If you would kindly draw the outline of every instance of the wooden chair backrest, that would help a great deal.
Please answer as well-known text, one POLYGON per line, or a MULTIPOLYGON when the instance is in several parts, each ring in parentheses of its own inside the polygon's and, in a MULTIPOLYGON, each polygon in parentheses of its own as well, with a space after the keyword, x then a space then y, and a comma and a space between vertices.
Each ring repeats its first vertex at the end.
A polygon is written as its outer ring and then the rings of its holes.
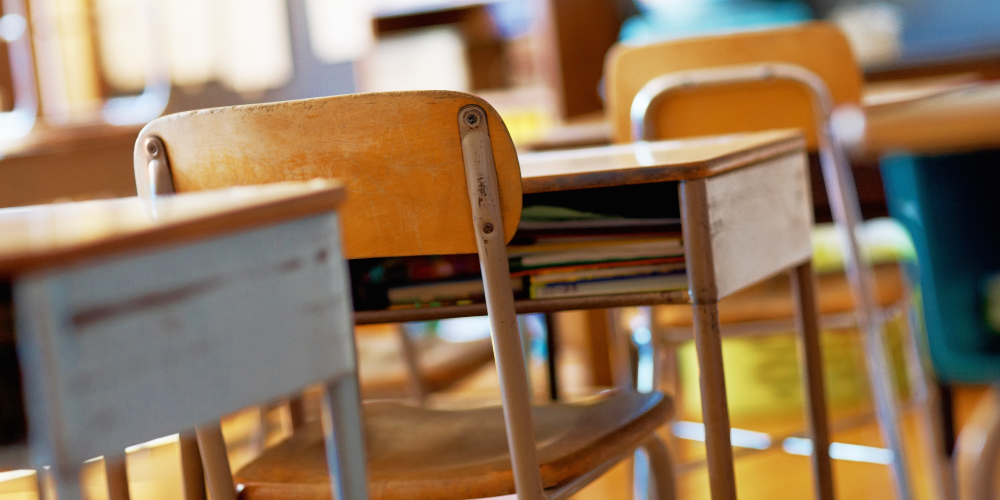
POLYGON ((161 117, 148 124, 140 134, 134 155, 139 196, 147 195, 149 187, 138 181, 140 169, 147 169, 143 148, 144 137, 158 135, 164 143, 176 193, 236 186, 318 178, 335 178, 343 181, 349 194, 340 211, 346 259, 394 256, 475 253, 477 249, 467 187, 458 119, 460 109, 474 103, 486 111, 497 173, 506 241, 512 238, 519 221, 522 200, 520 170, 514 145, 501 118, 487 102, 468 94, 442 91, 421 91, 346 95, 313 99, 202 110, 161 117))
MULTIPOLYGON (((630 108, 636 95, 645 84, 658 76, 681 71, 723 66, 770 62, 788 63, 806 68, 821 77, 829 87, 835 106, 860 103, 862 76, 845 37, 834 25, 822 22, 810 22, 793 27, 673 40, 641 46, 617 45, 611 49, 607 58, 605 71, 607 90, 608 117, 612 125, 614 142, 631 142, 630 108)), ((785 81, 768 81, 679 91, 659 104, 654 126, 660 139, 796 127, 803 129, 810 148, 815 150, 817 143, 813 110, 808 93, 797 84, 785 81)))

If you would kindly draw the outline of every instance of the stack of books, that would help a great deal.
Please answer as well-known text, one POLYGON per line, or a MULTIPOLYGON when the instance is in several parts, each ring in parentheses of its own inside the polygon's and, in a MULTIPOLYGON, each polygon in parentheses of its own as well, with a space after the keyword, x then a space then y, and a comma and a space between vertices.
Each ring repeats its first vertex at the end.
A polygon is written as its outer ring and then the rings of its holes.
MULTIPOLYGON (((512 285, 517 299, 542 299, 637 293, 687 289, 687 281, 679 219, 631 219, 578 212, 563 207, 525 207, 516 235, 508 248, 512 285)), ((355 287, 355 305, 358 310, 371 309, 429 307, 470 304, 484 301, 484 292, 476 255, 456 255, 352 262, 352 281, 355 287)))
POLYGON ((586 220, 540 221, 523 221, 513 244, 508 247, 512 277, 523 277, 527 279, 528 297, 534 299, 632 293, 681 289, 687 288, 682 240, 678 221, 674 219, 594 219, 586 220))

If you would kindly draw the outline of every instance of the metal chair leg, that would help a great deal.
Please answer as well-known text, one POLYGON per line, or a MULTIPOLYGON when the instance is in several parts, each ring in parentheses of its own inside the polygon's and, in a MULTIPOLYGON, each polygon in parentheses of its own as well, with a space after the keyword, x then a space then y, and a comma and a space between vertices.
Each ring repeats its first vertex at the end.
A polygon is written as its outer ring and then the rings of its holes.
POLYGON ((997 479, 997 471, 1000 464, 1000 386, 995 386, 980 402, 960 434, 956 448, 956 460, 958 471, 960 497, 966 500, 991 500, 998 498, 997 494, 1000 483, 997 479))
POLYGON ((913 302, 913 287, 904 274, 904 316, 907 326, 903 343, 903 350, 912 400, 916 401, 919 408, 921 425, 929 450, 929 468, 932 486, 941 500, 958 500, 954 470, 951 460, 950 445, 947 441, 943 418, 941 412, 941 395, 932 370, 920 354, 918 344, 920 337, 918 333, 922 321, 918 309, 913 302))
POLYGON ((324 389, 321 407, 322 412, 321 421, 324 433, 327 462, 334 498, 341 500, 364 500, 368 498, 366 464, 363 421, 360 409, 360 392, 357 377, 352 375, 343 377, 328 384, 324 389))
POLYGON ((645 452, 648 459, 651 483, 648 491, 655 492, 655 500, 674 500, 676 496, 676 480, 673 469, 673 464, 669 450, 657 434, 653 434, 643 443, 642 448, 645 452))
POLYGON ((415 403, 419 405, 423 405, 429 392, 424 379, 420 366, 418 349, 409 333, 404 325, 398 325, 397 330, 400 342, 404 363, 406 367, 408 376, 408 391, 410 399, 415 403))
POLYGON ((212 500, 236 500, 235 487, 220 423, 216 422, 200 426, 195 429, 209 495, 212 500))

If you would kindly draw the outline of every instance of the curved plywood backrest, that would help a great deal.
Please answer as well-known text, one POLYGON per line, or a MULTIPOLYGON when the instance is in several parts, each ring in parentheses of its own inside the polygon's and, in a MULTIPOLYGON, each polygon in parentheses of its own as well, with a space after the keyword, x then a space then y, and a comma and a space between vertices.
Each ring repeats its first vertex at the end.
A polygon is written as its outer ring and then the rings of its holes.
MULTIPOLYGON (((731 65, 777 62, 802 66, 826 81, 836 106, 860 103, 862 76, 845 37, 834 25, 821 22, 812 22, 785 28, 674 40, 641 46, 617 45, 610 50, 606 63, 608 117, 611 123, 615 142, 631 142, 630 108, 636 95, 645 84, 656 77, 674 72, 731 65)), ((813 110, 807 90, 792 82, 772 81, 678 91, 659 105, 654 126, 659 139, 797 127, 803 129, 810 148, 815 149, 817 142, 813 110)))
POLYGON ((477 252, 466 180, 458 118, 461 108, 472 103, 485 109, 497 173, 505 234, 508 242, 518 226, 522 200, 520 171, 516 152, 502 119, 490 105, 476 97, 458 92, 425 91, 349 95, 276 103, 201 110, 162 117, 148 124, 141 132, 135 150, 137 187, 141 196, 148 195, 145 173, 144 138, 158 135, 164 143, 176 193, 313 178, 336 178, 347 187, 347 198, 339 212, 343 226, 345 255, 350 258, 469 253, 477 252))

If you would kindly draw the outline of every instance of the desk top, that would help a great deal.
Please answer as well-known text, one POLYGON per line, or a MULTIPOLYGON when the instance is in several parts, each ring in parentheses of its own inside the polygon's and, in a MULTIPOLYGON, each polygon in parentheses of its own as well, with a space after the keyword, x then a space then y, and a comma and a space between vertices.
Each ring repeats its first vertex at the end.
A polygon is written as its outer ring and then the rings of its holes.
POLYGON ((866 108, 866 127, 865 142, 862 148, 865 154, 876 155, 896 150, 925 154, 955 153, 979 149, 1000 147, 1000 85, 993 82, 964 87, 948 92, 934 94, 924 98, 866 108))
POLYGON ((658 182, 686 180, 708 177, 775 157, 805 150, 805 142, 801 133, 795 129, 689 139, 636 143, 557 151, 525 153, 519 155, 524 193, 533 193, 658 182))
POLYGON ((171 245, 235 232, 332 211, 343 201, 345 191, 337 181, 315 180, 304 182, 292 182, 160 197, 155 216, 147 215, 138 197, 0 209, 0 277, 10 277, 23 272, 61 266, 92 258, 171 245))

